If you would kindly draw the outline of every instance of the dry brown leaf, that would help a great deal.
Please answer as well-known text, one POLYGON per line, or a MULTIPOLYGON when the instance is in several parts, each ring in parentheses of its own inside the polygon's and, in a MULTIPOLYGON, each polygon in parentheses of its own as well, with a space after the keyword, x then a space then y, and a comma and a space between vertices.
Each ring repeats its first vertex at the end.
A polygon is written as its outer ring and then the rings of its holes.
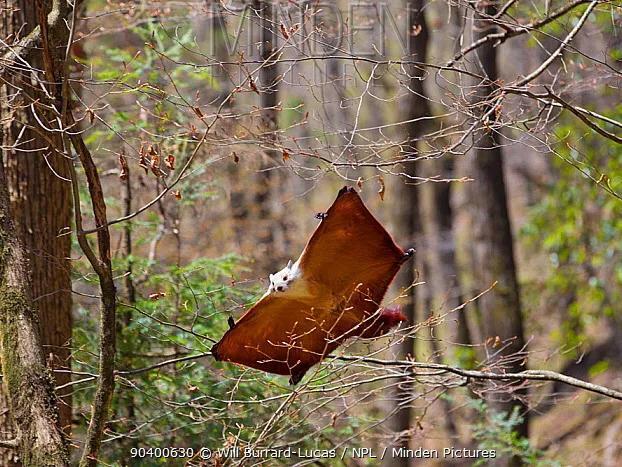
POLYGON ((189 124, 189 130, 188 134, 190 138, 194 140, 199 140, 197 128, 192 124, 189 124))
POLYGON ((165 166, 170 170, 175 170, 175 156, 172 154, 168 154, 165 160, 165 166))
POLYGON ((124 154, 122 152, 119 156, 118 161, 119 161, 120 169, 119 178, 122 180, 127 180, 129 171, 127 160, 124 154))
POLYGON ((146 154, 140 154, 139 159, 139 166, 143 168, 145 171, 145 173, 148 173, 149 165, 147 158, 145 155, 146 154))
POLYGON ((160 168, 160 157, 154 147, 150 145, 149 149, 150 161, 149 167, 152 173, 157 177, 163 176, 163 174, 160 168))
POLYGON ((260 94, 258 89, 252 77, 249 77, 249 83, 250 87, 255 93, 260 94))
POLYGON ((286 40, 290 37, 288 32, 285 26, 284 26, 282 22, 280 25, 280 29, 283 36, 286 40))

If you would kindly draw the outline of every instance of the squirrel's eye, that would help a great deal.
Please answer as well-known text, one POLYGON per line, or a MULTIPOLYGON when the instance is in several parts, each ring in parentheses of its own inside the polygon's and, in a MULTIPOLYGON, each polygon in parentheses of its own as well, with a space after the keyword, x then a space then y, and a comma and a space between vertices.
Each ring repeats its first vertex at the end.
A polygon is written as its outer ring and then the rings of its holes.
POLYGON ((283 277, 283 280, 286 281, 288 280, 288 276, 287 275, 283 277))

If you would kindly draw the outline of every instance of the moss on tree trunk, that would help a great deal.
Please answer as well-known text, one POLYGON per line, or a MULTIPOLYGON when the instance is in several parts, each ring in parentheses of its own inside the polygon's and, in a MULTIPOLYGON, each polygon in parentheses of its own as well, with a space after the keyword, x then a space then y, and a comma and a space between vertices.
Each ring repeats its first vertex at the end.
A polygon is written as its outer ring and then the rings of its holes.
MULTIPOLYGON (((71 224, 71 185, 67 182, 68 174, 65 156, 54 149, 62 148, 61 133, 47 132, 34 117, 28 106, 33 102, 39 119, 49 128, 55 128, 56 115, 48 110, 51 96, 59 96, 64 70, 64 60, 69 31, 64 20, 68 11, 66 2, 12 0, 6 2, 6 9, 0 25, 0 36, 13 37, 16 42, 24 35, 41 31, 41 22, 46 24, 46 34, 37 40, 35 46, 27 46, 28 55, 22 59, 32 68, 14 67, 8 62, 0 93, 0 119, 4 122, 1 139, 7 185, 16 235, 20 238, 28 261, 27 266, 33 299, 37 302, 41 340, 44 346, 46 359, 53 368, 69 369, 72 325, 72 303, 70 270, 71 236, 58 234, 67 231, 71 224), (33 77, 39 80, 42 85, 32 86, 33 77), (41 47, 44 36, 47 43, 47 47, 41 47), (48 50, 51 57, 46 61, 44 57, 48 50), (46 87, 49 95, 40 88, 46 87)), ((62 401, 59 407, 62 426, 69 435, 71 428, 71 387, 66 387, 61 393, 62 401)), ((71 374, 65 371, 54 373, 56 385, 66 385, 71 379, 71 374)), ((0 426, 5 431, 10 431, 9 420, 0 418, 0 426)), ((0 463, 8 464, 10 455, 0 452, 0 463)), ((7 405, 0 396, 0 407, 7 405)))
POLYGON ((4 167, 0 163, 0 357, 3 373, 2 383, 8 400, 10 414, 15 427, 19 459, 23 465, 34 466, 60 466, 69 465, 68 454, 59 420, 57 401, 54 389, 54 380, 46 366, 39 333, 37 311, 33 304, 29 279, 27 273, 27 262, 23 247, 16 234, 10 214, 4 167))

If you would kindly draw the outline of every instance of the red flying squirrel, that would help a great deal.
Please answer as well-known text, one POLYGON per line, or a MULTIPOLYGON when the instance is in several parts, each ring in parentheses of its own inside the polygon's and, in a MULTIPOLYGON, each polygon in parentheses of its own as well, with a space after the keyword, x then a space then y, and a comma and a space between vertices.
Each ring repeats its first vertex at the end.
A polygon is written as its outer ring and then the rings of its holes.
POLYGON ((290 375, 290 383, 296 385, 308 370, 350 337, 373 338, 384 334, 407 319, 397 306, 381 308, 380 304, 390 284, 403 263, 413 255, 414 249, 404 251, 396 245, 391 236, 369 211, 353 188, 345 187, 339 191, 336 199, 327 212, 317 216, 321 220, 299 259, 278 272, 270 275, 270 286, 265 295, 236 322, 229 318, 230 328, 212 350, 215 359, 239 364, 275 374, 290 375))

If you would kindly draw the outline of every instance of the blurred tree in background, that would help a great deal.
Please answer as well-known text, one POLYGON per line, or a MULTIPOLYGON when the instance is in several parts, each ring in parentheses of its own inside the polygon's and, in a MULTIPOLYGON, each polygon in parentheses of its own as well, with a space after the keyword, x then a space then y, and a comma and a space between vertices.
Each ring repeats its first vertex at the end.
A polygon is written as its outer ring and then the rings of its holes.
MULTIPOLYGON (((40 445, 64 454, 56 411, 59 406, 71 460, 86 465, 206 465, 200 449, 210 447, 214 465, 277 463, 284 465, 378 465, 419 465, 415 449, 461 451, 430 461, 450 465, 618 465, 622 457, 620 404, 622 203, 621 6, 614 1, 497 1, 311 2, 279 1, 121 2, 5 1, 2 7, 2 178, 14 203, 0 214, 1 323, 3 388, 7 404, 0 440, 1 458, 32 465, 47 465, 25 454, 40 445), (384 301, 405 308, 410 321, 374 342, 352 339, 292 388, 286 378, 214 361, 209 350, 235 320, 267 290, 267 277, 298 256, 318 221, 342 185, 354 186, 401 247, 416 247, 416 261, 399 276, 384 301), (256 453, 242 459, 244 448, 286 449, 296 448, 295 458, 260 459, 256 453), (14 316, 31 317, 38 307, 40 345, 35 326, 27 327, 29 339, 16 339, 14 316), (50 378, 32 379, 47 364, 66 405, 54 400, 50 378), (21 309, 8 302, 7 283, 27 296, 21 309), (48 423, 36 430, 23 413, 40 414, 48 423), (25 349, 32 351, 25 367, 10 366, 25 349), (35 387, 32 407, 20 387, 35 387), (494 461, 468 451, 495 450, 494 461), (47 340, 58 328, 66 332, 62 340, 47 340), (21 241, 31 260, 21 261, 21 241), (355 448, 373 449, 358 458, 355 448)), ((62 454, 48 463, 67 465, 62 454)))

